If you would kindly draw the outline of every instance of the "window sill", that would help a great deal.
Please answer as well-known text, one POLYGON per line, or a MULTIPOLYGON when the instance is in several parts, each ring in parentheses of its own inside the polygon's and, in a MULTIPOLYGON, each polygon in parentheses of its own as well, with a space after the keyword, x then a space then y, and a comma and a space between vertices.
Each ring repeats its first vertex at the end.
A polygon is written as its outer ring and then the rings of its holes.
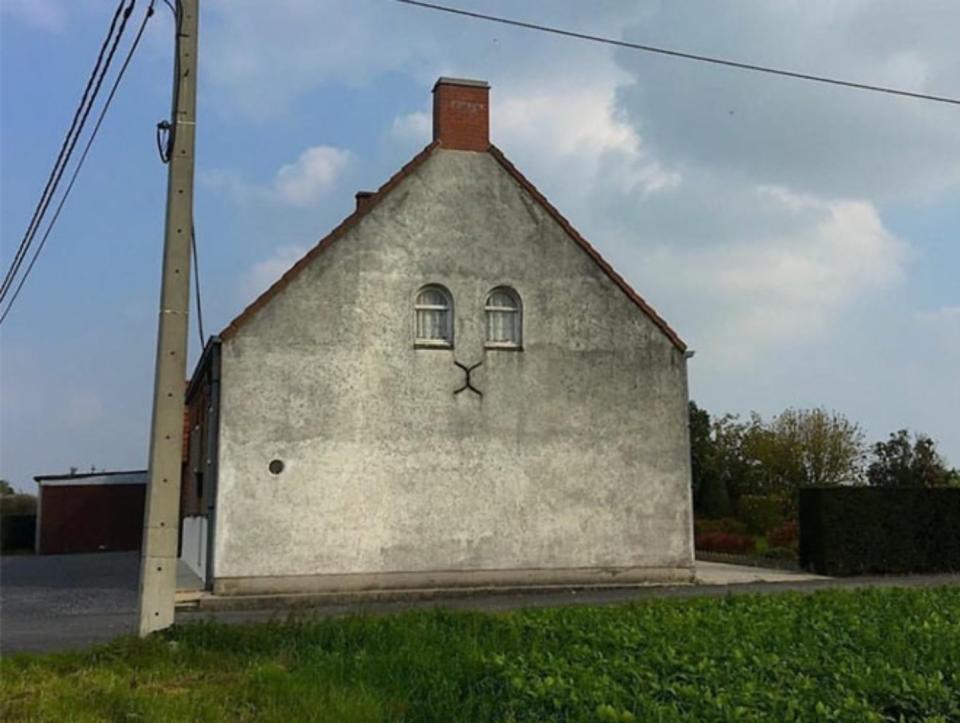
POLYGON ((416 340, 414 344, 414 349, 440 349, 453 350, 453 344, 447 341, 433 340, 416 340))
POLYGON ((502 342, 485 342, 485 349, 504 351, 523 351, 522 345, 502 342))

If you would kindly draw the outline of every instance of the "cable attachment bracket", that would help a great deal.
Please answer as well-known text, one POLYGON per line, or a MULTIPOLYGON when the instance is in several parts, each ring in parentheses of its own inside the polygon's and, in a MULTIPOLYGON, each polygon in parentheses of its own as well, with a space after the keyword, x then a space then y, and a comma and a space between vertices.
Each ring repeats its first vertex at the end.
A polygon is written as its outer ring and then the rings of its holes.
POLYGON ((168 120, 164 120, 157 123, 156 130, 156 140, 158 153, 162 162, 165 164, 169 163, 173 142, 172 125, 168 120))

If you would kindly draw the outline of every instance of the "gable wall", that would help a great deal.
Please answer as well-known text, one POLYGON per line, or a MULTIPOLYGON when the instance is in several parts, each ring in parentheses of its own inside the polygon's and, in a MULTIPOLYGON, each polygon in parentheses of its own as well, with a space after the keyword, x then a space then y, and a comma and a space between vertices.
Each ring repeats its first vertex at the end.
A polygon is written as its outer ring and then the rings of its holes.
POLYGON ((354 227, 224 342, 216 558, 217 578, 236 578, 456 571, 688 568, 692 564, 685 360, 669 340, 487 153, 437 151, 354 227), (440 282, 453 293, 456 328, 454 350, 415 349, 413 299, 419 287, 440 282), (484 298, 492 287, 505 284, 518 290, 524 306, 524 351, 484 350, 484 298), (454 359, 468 366, 483 361, 472 380, 485 396, 453 392, 465 378, 454 359), (286 469, 275 477, 267 471, 271 459, 282 459, 286 469))

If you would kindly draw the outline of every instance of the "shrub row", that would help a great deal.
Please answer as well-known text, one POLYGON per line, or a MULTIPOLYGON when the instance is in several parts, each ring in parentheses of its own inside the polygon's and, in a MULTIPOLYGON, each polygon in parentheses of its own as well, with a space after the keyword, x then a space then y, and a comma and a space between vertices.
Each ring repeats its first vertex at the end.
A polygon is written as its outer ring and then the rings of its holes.
POLYGON ((767 541, 772 548, 783 548, 795 550, 797 549, 799 537, 799 522, 789 519, 767 533, 767 541))
POLYGON ((754 539, 747 535, 723 532, 704 532, 695 536, 695 548, 699 550, 732 554, 746 554, 754 551, 755 545, 754 539))
POLYGON ((729 517, 716 519, 695 519, 694 528, 696 534, 720 532, 741 535, 747 534, 747 526, 739 520, 729 517))
POLYGON ((35 543, 36 517, 32 515, 6 515, 0 516, 0 551, 7 552, 7 551, 32 549, 35 543))
POLYGON ((950 572, 960 571, 960 489, 946 488, 835 487, 800 490, 800 534, 799 549, 801 565, 808 570, 827 575, 888 574, 950 572))

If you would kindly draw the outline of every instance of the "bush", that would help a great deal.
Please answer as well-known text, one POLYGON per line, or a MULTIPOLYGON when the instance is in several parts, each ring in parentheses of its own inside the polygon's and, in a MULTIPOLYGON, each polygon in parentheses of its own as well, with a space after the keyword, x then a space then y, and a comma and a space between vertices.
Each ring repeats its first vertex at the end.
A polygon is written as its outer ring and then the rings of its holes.
POLYGON ((772 548, 787 548, 796 551, 799 539, 799 523, 793 520, 787 520, 777 527, 768 532, 767 539, 772 548))
POLYGON ((748 535, 720 532, 705 532, 695 536, 695 548, 703 551, 734 554, 747 554, 753 552, 755 545, 754 539, 748 535))
POLYGON ((0 516, 15 515, 36 515, 37 500, 37 496, 19 493, 14 494, 0 495, 0 516))
POLYGON ((0 519, 0 551, 5 552, 17 550, 27 550, 34 548, 36 529, 36 515, 3 515, 0 519))
POLYGON ((960 489, 931 488, 838 487, 801 490, 800 498, 800 532, 799 547, 801 566, 820 574, 837 575, 960 572, 960 489))
POLYGON ((764 534, 782 524, 784 518, 783 501, 780 497, 764 495, 742 495, 739 501, 739 519, 745 523, 749 531, 756 534, 764 534))
POLYGON ((797 554, 795 549, 784 547, 770 547, 761 554, 764 558, 791 560, 796 560, 797 554))
POLYGON ((731 517, 717 519, 699 519, 695 520, 694 529, 697 534, 704 533, 721 532, 742 535, 747 534, 747 526, 741 521, 731 517))

